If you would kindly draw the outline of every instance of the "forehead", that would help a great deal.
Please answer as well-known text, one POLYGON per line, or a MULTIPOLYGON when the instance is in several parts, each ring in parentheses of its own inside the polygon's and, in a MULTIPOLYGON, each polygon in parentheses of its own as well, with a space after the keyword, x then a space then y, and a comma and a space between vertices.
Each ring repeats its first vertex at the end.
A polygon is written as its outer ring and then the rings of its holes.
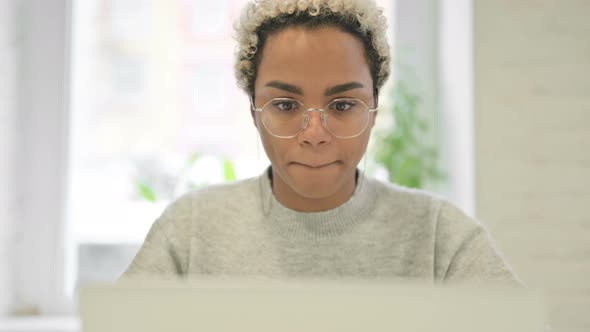
POLYGON ((289 27, 268 37, 262 51, 262 55, 257 74, 257 86, 271 80, 278 79, 303 86, 304 88, 312 83, 324 87, 331 84, 337 84, 350 81, 360 81, 370 86, 371 79, 370 70, 365 53, 366 53, 363 43, 356 37, 335 27, 322 27, 313 29, 302 27, 289 27))

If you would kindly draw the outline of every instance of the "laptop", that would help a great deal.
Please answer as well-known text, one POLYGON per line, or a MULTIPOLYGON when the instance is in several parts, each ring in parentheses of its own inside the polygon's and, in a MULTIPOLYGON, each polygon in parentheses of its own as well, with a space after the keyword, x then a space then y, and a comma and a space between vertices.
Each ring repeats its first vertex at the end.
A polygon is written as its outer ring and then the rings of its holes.
POLYGON ((285 281, 267 280, 206 279, 185 281, 133 281, 129 280, 111 284, 93 285, 82 289, 80 293, 80 314, 83 332, 121 332, 204 331, 309 332, 318 331, 359 332, 403 331, 506 332, 541 332, 545 325, 544 308, 542 298, 525 290, 455 286, 440 287, 379 281, 285 281))

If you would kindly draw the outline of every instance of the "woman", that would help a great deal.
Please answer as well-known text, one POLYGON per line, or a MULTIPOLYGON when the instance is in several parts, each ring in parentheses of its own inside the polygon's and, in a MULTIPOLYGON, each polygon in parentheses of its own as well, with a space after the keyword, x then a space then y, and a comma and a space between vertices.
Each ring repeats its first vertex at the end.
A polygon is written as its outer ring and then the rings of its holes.
POLYGON ((261 0, 248 3, 236 28, 239 51, 235 68, 238 82, 251 99, 251 113, 271 166, 259 177, 191 192, 172 203, 153 225, 143 245, 124 276, 195 276, 208 275, 263 276, 282 278, 315 277, 369 277, 419 280, 435 283, 455 281, 519 282, 495 248, 485 229, 453 205, 430 194, 378 181, 366 176, 356 168, 365 152, 377 114, 379 92, 389 75, 390 54, 386 36, 386 22, 381 10, 370 0, 261 0))

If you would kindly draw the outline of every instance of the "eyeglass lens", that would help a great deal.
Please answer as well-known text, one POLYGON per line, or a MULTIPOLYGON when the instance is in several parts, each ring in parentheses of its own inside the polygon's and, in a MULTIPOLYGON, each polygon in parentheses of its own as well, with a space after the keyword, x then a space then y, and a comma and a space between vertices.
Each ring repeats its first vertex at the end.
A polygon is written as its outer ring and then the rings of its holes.
MULTIPOLYGON (((300 131, 304 129, 311 115, 302 103, 294 99, 278 98, 270 101, 262 108, 262 120, 267 130, 273 135, 283 137, 291 137, 297 135, 300 131)), ((330 132, 337 137, 351 137, 360 134, 365 128, 368 122, 368 113, 369 108, 361 101, 357 99, 336 99, 328 104, 324 109, 322 116, 323 123, 330 132)))

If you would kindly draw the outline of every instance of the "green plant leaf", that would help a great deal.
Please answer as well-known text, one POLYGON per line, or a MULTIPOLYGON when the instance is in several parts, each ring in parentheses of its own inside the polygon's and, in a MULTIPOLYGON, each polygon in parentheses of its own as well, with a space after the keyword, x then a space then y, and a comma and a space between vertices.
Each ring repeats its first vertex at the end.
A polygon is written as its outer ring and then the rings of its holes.
POLYGON ((157 201, 157 197, 153 189, 148 185, 142 182, 138 181, 137 183, 136 181, 136 187, 140 196, 144 199, 149 202, 155 202, 157 201))
POLYGON ((442 173, 437 168, 438 152, 436 146, 430 146, 424 143, 424 138, 431 130, 429 122, 424 119, 420 109, 422 98, 416 93, 413 85, 405 81, 397 81, 394 87, 393 94, 393 105, 388 109, 395 121, 392 126, 380 132, 377 136, 374 154, 375 161, 383 166, 389 173, 390 181, 409 187, 420 188, 430 180, 438 178, 442 173))
POLYGON ((234 181, 236 180, 235 169, 232 161, 228 159, 225 159, 223 163, 224 171, 224 180, 227 182, 234 181))

